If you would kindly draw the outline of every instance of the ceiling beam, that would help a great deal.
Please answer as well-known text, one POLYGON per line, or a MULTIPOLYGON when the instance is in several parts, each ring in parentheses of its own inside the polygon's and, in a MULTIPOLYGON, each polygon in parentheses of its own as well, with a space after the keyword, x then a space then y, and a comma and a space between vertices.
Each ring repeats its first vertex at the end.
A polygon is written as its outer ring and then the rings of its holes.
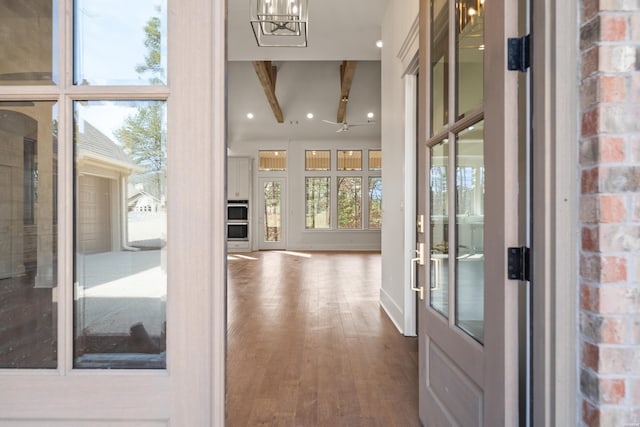
POLYGON ((340 67, 340 81, 341 93, 338 107, 337 118, 337 123, 344 123, 346 120, 346 112, 349 95, 357 63, 357 61, 348 61, 344 60, 340 67))
POLYGON ((283 123, 284 121, 283 114, 275 94, 277 71, 277 67, 271 65, 271 61, 252 61, 256 73, 267 98, 269 104, 278 123, 283 123))

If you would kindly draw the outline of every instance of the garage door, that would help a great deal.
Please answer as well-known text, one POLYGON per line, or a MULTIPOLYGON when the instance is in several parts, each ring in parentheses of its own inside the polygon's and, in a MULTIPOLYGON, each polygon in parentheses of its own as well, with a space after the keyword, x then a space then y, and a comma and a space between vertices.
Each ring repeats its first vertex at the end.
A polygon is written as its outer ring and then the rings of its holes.
POLYGON ((112 247, 111 242, 111 216, 110 212, 111 206, 110 194, 111 182, 109 179, 86 175, 80 175, 78 185, 78 211, 76 220, 78 225, 78 244, 77 251, 81 253, 94 253, 111 251, 112 247))

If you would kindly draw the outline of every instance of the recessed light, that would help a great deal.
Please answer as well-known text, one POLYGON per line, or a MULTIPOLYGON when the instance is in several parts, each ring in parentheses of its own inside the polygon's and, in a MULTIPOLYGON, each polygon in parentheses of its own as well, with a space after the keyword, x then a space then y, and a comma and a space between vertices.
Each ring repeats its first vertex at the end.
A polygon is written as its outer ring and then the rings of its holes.
POLYGON ((313 113, 307 113, 307 117, 308 119, 312 119, 314 117, 313 113))
POLYGON ((253 119, 254 117, 253 113, 247 113, 246 117, 249 119, 253 119))
POLYGON ((374 113, 373 112, 369 112, 367 115, 368 118, 370 119, 374 117, 374 113))
POLYGON ((376 41, 376 45, 378 48, 382 48, 383 46, 383 42, 382 40, 378 40, 376 41))

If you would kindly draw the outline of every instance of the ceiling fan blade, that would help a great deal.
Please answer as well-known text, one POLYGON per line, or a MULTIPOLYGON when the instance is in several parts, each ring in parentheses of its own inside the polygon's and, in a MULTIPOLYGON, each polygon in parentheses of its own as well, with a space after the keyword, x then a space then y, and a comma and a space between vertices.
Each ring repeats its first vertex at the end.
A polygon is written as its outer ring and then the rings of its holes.
POLYGON ((341 125, 341 123, 333 122, 334 121, 325 120, 323 119, 322 121, 329 124, 337 125, 341 125))

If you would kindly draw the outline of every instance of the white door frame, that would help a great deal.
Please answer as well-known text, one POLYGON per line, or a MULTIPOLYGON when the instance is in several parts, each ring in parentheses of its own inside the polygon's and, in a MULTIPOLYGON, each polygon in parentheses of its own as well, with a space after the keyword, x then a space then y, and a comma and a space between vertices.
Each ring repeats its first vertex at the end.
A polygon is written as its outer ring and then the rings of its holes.
POLYGON ((0 426, 102 427, 116 423, 121 427, 212 426, 224 426, 225 403, 225 310, 220 308, 225 305, 225 207, 224 194, 226 146, 225 139, 225 0, 168 0, 168 86, 107 88, 72 84, 71 53, 73 26, 71 0, 56 2, 58 22, 53 27, 59 29, 57 49, 59 85, 53 86, 0 86, 0 97, 4 100, 57 100, 59 109, 58 242, 58 285, 54 293, 58 310, 58 368, 49 370, 0 370, 0 426), (72 108, 73 100, 136 99, 167 100, 168 128, 168 222, 167 369, 150 371, 130 370, 76 370, 72 368, 73 348, 73 197, 72 108))

